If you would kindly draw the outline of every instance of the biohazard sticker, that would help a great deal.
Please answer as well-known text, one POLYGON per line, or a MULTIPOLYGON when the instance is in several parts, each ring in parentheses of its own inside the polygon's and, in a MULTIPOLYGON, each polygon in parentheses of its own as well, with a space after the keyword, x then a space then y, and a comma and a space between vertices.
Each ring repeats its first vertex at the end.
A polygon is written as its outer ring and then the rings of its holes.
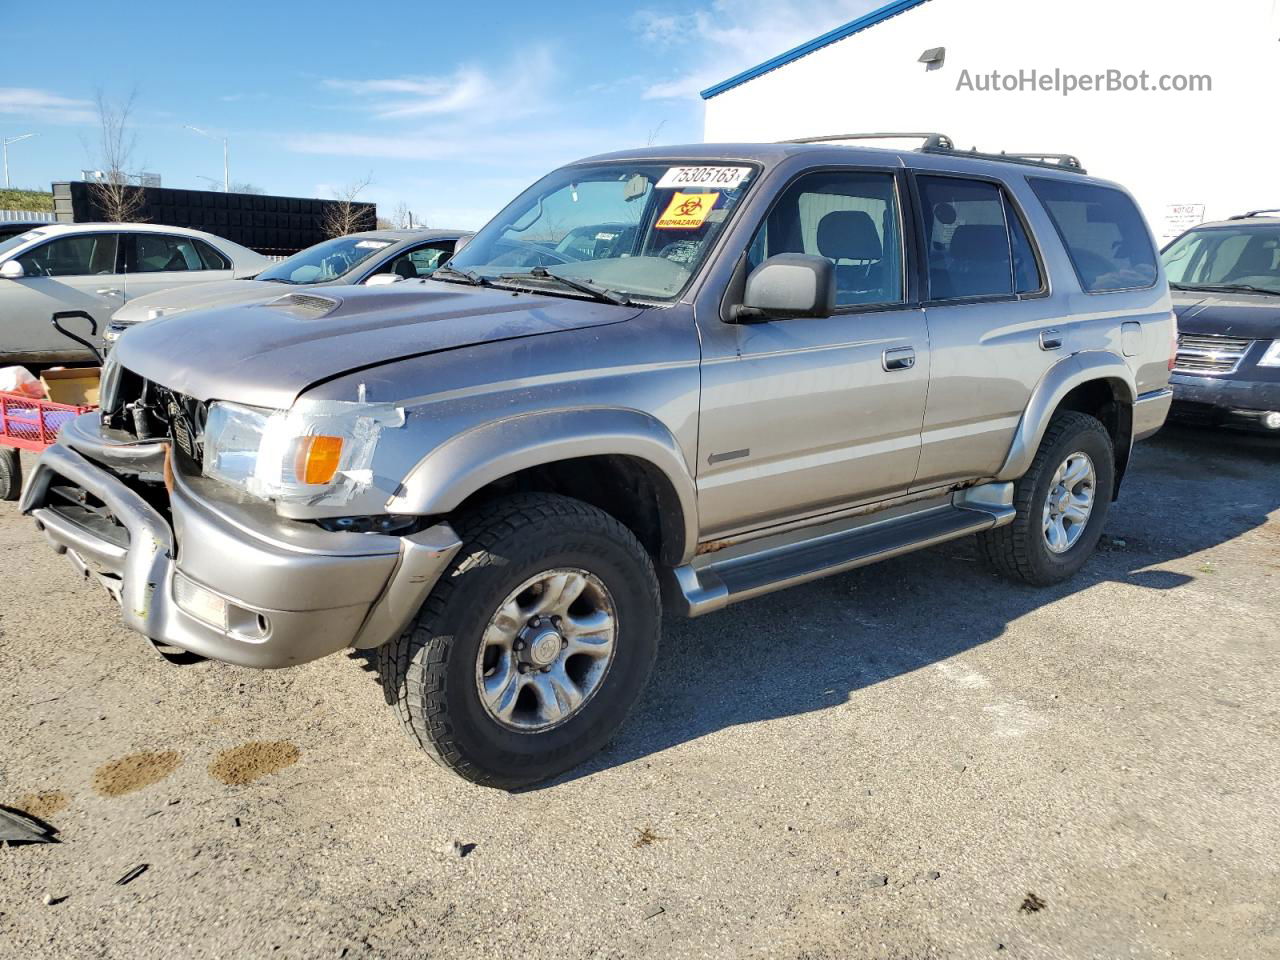
POLYGON ((666 230, 692 230, 700 228, 709 217, 719 196, 719 193, 690 193, 676 192, 665 212, 656 223, 656 228, 666 230))

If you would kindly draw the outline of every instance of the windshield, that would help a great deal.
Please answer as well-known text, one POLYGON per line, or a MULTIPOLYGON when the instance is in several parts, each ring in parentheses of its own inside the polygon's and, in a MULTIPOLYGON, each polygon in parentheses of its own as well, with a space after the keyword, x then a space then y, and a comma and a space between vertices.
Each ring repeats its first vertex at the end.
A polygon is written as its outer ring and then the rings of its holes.
POLYGON ((344 236, 317 244, 304 250, 258 274, 255 279, 296 284, 313 284, 337 279, 374 254, 392 245, 396 241, 355 236, 344 236))
POLYGON ((29 231, 24 233, 1 240, 0 241, 0 259, 4 258, 8 252, 15 249, 40 236, 40 233, 33 231, 29 231))
POLYGON ((678 296, 698 269, 744 195, 757 171, 754 167, 727 163, 696 166, 657 162, 630 162, 575 166, 556 171, 523 193, 477 234, 448 264, 454 276, 461 272, 498 284, 525 285, 557 294, 581 295, 583 283, 617 296, 669 300, 678 296))
POLYGON ((1280 294, 1280 222, 1275 225, 1227 227, 1217 227, 1192 230, 1170 245, 1162 256, 1170 282, 1176 286, 1193 287, 1226 287, 1255 288, 1263 292, 1280 294))

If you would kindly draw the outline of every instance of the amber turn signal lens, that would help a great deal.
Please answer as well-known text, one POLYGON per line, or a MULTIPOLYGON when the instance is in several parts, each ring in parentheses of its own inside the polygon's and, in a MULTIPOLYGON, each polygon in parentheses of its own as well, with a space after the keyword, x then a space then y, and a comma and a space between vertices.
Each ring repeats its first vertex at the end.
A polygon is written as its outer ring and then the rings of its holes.
POLYGON ((343 441, 341 437, 318 435, 300 438, 297 449, 294 466, 296 476, 302 483, 319 485, 331 483, 339 467, 343 441))

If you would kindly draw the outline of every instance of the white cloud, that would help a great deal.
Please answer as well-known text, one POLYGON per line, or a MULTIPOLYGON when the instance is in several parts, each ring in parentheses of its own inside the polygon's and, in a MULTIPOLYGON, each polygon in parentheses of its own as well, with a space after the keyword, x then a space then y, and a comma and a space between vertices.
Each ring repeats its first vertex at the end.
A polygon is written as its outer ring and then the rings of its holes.
POLYGON ((700 91, 883 5, 883 0, 714 0, 687 13, 673 13, 659 9, 646 9, 637 14, 634 22, 648 44, 666 54, 659 62, 682 62, 694 65, 676 70, 644 89, 645 99, 684 99, 697 97, 700 91))
POLYGON ((382 119, 402 119, 418 117, 433 117, 501 111, 507 116, 525 114, 541 108, 556 71, 550 50, 540 46, 515 58, 496 71, 473 65, 462 65, 449 74, 429 76, 405 76, 357 80, 329 79, 323 82, 331 89, 341 90, 361 99, 372 115, 382 119))
POLYGON ((30 88, 0 87, 0 114, 20 115, 48 123, 67 123, 71 124, 96 122, 97 117, 93 102, 68 98, 43 90, 30 88))

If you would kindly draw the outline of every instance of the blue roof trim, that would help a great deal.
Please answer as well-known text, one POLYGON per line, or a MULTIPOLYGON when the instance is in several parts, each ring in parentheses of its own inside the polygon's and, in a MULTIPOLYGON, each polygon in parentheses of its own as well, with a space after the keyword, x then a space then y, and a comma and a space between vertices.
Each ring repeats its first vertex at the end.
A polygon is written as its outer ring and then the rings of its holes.
POLYGON ((923 4, 928 0, 895 0, 882 7, 848 23, 704 90, 699 95, 706 100, 810 54, 826 46, 846 38, 923 4))

